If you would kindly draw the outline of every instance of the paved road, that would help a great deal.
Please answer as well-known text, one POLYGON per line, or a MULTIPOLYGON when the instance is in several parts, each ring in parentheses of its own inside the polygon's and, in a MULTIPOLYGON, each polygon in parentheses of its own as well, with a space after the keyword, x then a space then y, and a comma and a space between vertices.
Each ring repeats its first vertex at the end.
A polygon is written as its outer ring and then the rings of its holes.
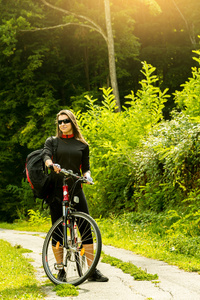
MULTIPOLYGON (((125 300, 145 300, 149 299, 156 300, 200 300, 200 276, 196 273, 188 273, 178 269, 177 267, 171 266, 163 262, 145 258, 134 254, 132 252, 108 246, 103 246, 103 250, 105 253, 118 258, 124 261, 130 261, 137 266, 153 274, 157 273, 159 277, 158 283, 156 283, 145 281, 136 281, 129 275, 114 267, 100 262, 98 267, 105 275, 109 277, 109 282, 106 283, 86 282, 80 285, 79 296, 67 298, 59 297, 53 292, 51 287, 45 287, 46 296, 45 300, 60 300, 64 299, 77 300, 125 300)), ((44 241, 44 233, 33 233, 0 229, 0 238, 8 241, 13 245, 20 245, 25 248, 32 250, 33 252, 25 254, 26 257, 34 259, 33 265, 37 271, 37 277, 40 282, 45 280, 42 266, 41 255, 42 246, 44 241)))

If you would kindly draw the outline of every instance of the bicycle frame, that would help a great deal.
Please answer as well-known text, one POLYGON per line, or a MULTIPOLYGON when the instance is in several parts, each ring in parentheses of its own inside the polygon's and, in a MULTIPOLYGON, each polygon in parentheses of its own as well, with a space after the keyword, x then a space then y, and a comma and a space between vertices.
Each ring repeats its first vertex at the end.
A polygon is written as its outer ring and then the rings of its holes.
MULTIPOLYGON (((70 199, 68 187, 67 180, 65 176, 63 179, 63 199, 62 203, 63 217, 63 226, 64 244, 64 248, 65 246, 68 250, 69 248, 67 238, 67 232, 66 227, 70 227, 69 228, 72 233, 73 235, 73 230, 71 231, 71 224, 69 220, 69 224, 66 224, 67 214, 68 216, 69 210, 69 205, 70 199)), ((72 239, 73 241, 73 236, 72 239)))

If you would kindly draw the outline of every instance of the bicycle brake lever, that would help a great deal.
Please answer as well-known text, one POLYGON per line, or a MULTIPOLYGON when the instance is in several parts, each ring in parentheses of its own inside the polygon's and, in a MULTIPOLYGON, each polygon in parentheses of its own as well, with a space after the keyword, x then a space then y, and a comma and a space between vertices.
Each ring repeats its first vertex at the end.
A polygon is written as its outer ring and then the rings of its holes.
POLYGON ((89 184, 94 185, 94 182, 92 181, 90 182, 89 183, 89 184))

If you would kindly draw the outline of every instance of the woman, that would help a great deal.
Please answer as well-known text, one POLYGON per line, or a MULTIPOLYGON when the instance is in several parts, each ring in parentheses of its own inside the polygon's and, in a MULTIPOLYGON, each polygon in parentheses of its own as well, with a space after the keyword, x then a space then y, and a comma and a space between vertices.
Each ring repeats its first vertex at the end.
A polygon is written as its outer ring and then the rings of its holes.
MULTIPOLYGON (((46 166, 52 165, 55 173, 60 173, 60 164, 63 168, 72 170, 74 173, 81 174, 89 180, 91 179, 89 160, 89 147, 87 143, 84 139, 81 133, 74 115, 70 110, 61 110, 57 115, 56 121, 57 125, 57 132, 56 134, 58 142, 56 153, 56 157, 52 158, 53 152, 52 138, 47 139, 44 146, 43 158, 46 166)), ((50 211, 52 224, 62 216, 62 199, 63 195, 62 188, 62 177, 55 174, 53 174, 54 191, 49 202, 50 204, 50 211)), ((89 214, 87 202, 84 194, 81 185, 77 185, 75 191, 75 195, 79 197, 79 203, 76 204, 76 210, 89 214)), ((95 269, 94 274, 87 280, 92 281, 105 282, 109 280, 99 270, 95 269)), ((61 252, 53 245, 53 249, 54 255, 58 264, 62 263, 63 258, 61 252)), ((93 244, 88 244, 83 246, 86 248, 88 262, 91 261, 93 254, 93 244)), ((59 274, 59 278, 64 278, 64 268, 59 274)), ((73 178, 68 181, 69 190, 73 183, 73 178)))

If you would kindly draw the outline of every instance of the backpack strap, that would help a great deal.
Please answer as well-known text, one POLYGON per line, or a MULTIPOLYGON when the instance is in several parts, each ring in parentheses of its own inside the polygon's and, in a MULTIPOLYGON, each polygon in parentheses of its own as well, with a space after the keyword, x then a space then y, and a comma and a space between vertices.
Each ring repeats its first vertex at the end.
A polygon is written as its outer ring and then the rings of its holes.
POLYGON ((58 138, 54 136, 51 136, 53 149, 53 159, 55 163, 57 160, 57 152, 58 142, 58 138))
MULTIPOLYGON (((57 152, 58 142, 58 138, 55 136, 51 136, 52 145, 53 151, 53 159, 55 163, 57 160, 57 152)), ((42 202, 42 210, 46 209, 44 207, 45 204, 48 208, 49 204, 48 202, 47 199, 44 198, 42 202)), ((57 179, 55 183, 55 189, 57 185, 57 179)), ((56 191, 53 191, 53 195, 54 193, 56 191)), ((48 174, 48 171, 47 172, 48 174)))

